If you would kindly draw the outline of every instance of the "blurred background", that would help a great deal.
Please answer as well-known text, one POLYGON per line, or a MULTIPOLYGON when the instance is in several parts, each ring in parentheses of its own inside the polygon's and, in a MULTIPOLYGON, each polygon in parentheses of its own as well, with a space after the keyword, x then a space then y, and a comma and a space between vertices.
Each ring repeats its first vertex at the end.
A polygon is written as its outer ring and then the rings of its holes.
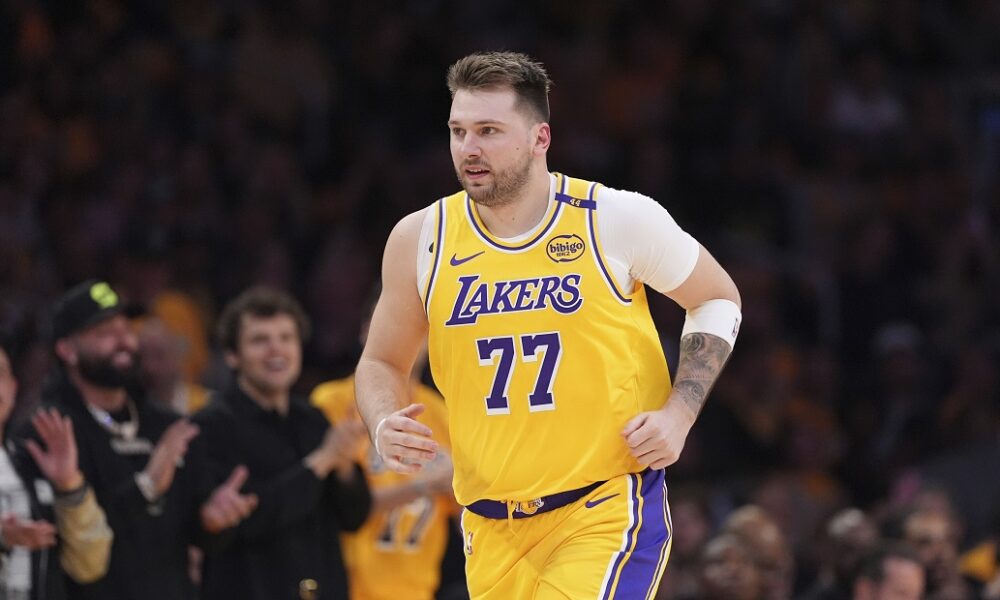
MULTIPOLYGON (((721 260, 741 288, 745 320, 739 344, 670 478, 677 531, 669 582, 736 507, 755 502, 778 524, 795 558, 795 587, 804 588, 822 568, 821 544, 829 517, 847 506, 859 506, 887 532, 900 513, 931 504, 948 516, 953 545, 962 552, 1000 534, 1000 283, 998 222, 1000 208, 1000 2, 985 0, 675 0, 659 2, 599 0, 459 3, 436 0, 156 2, 7 0, 0 7, 0 323, 18 339, 19 414, 30 410, 52 361, 44 337, 47 305, 64 288, 92 276, 106 278, 134 307, 157 320, 144 342, 149 385, 178 379, 212 389, 225 375, 211 333, 220 306, 250 284, 266 284, 290 290, 305 304, 315 324, 301 390, 351 371, 359 353, 358 330, 378 277, 383 241, 398 218, 458 189, 448 153, 446 67, 467 52, 486 49, 523 50, 544 62, 553 78, 551 169, 652 195, 721 260)), ((662 298, 653 307, 669 356, 675 356, 683 313, 662 298)))

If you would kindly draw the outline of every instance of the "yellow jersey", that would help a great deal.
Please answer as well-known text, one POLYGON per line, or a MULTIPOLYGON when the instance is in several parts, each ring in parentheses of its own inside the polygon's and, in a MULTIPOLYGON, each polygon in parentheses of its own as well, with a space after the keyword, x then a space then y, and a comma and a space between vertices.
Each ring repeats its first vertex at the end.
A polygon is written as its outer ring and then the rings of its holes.
MULTIPOLYGON (((441 495, 433 497, 424 497, 386 512, 374 512, 357 532, 342 534, 341 538, 345 567, 348 575, 351 600, 395 600, 399 598, 418 600, 432 600, 440 582, 440 569, 449 534, 449 519, 455 510, 454 501, 441 495)), ((311 401, 332 423, 361 418, 356 409, 353 376, 318 385, 311 395, 311 401)), ((446 410, 439 394, 425 385, 419 384, 412 389, 412 402, 423 404, 427 410, 417 419, 434 430, 434 438, 445 450, 449 448, 446 410)), ((357 458, 363 469, 369 486, 373 492, 403 483, 414 476, 395 473, 383 467, 371 444, 366 438, 357 458)))
POLYGON ((643 470, 630 454, 620 431, 638 413, 663 407, 670 390, 669 373, 642 284, 634 290, 620 290, 601 251, 597 225, 600 214, 600 185, 555 174, 554 193, 539 227, 515 243, 489 234, 473 203, 464 192, 441 199, 432 207, 435 231, 430 270, 420 291, 429 322, 429 355, 433 376, 447 403, 457 499, 463 506, 481 499, 525 501, 643 470))

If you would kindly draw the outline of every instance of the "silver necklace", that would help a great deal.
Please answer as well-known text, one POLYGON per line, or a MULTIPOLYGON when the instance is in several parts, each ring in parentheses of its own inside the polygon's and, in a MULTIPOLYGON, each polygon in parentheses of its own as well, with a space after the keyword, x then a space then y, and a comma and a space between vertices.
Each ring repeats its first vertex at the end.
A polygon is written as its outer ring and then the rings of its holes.
POLYGON ((139 425, 139 421, 135 404, 128 398, 126 402, 129 414, 129 420, 120 423, 113 418, 106 410, 87 403, 87 407, 94 419, 108 432, 127 441, 131 441, 135 439, 138 433, 139 425))

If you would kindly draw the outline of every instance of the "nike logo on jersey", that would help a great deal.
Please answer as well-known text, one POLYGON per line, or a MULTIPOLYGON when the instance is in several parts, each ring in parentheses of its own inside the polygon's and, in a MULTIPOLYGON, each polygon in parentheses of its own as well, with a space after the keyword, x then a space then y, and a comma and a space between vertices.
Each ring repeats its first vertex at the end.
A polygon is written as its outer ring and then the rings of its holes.
POLYGON ((461 287, 456 298, 451 316, 444 325, 448 326, 474 324, 481 315, 485 315, 542 310, 550 307, 562 314, 571 314, 577 311, 583 303, 580 287, 582 276, 578 274, 568 274, 563 276, 552 276, 519 280, 488 282, 479 282, 480 275, 463 276, 458 278, 461 287))
POLYGON ((450 265, 456 267, 469 261, 485 253, 485 249, 475 254, 459 259, 457 258, 457 254, 453 254, 450 260, 450 265))
POLYGON ((585 502, 585 505, 587 509, 593 508, 619 495, 618 492, 614 494, 597 499, 585 502))

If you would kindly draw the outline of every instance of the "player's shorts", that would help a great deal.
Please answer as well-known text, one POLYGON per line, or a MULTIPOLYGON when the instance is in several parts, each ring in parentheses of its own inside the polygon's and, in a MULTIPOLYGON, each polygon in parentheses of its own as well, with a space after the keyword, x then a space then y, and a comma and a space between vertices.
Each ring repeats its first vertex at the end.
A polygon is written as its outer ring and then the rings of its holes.
POLYGON ((536 514, 514 519, 510 510, 507 518, 488 518, 464 509, 462 516, 468 586, 472 600, 548 600, 553 599, 646 600, 654 597, 669 556, 672 538, 670 518, 663 470, 647 470, 642 473, 629 474, 605 482, 574 502, 547 512, 541 507, 536 514))

